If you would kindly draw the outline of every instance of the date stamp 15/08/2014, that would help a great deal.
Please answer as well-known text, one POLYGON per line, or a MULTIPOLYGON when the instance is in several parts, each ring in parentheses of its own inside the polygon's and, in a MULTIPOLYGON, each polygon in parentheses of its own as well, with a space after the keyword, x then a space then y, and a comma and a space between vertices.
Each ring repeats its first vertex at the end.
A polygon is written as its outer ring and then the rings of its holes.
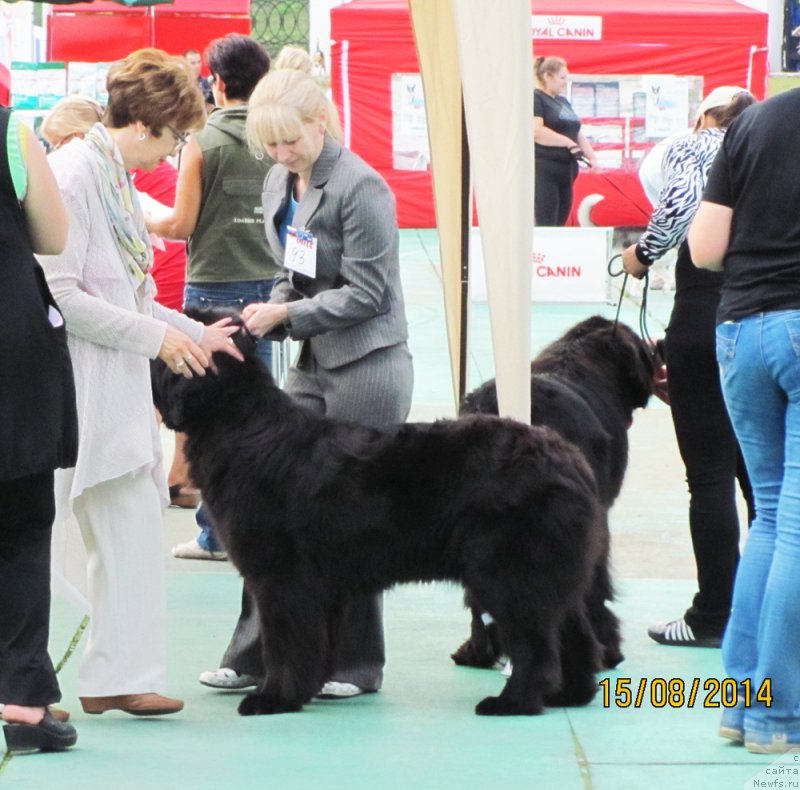
POLYGON ((598 682, 603 694, 603 707, 638 708, 647 703, 655 708, 691 708, 697 705, 706 708, 734 707, 738 704, 748 707, 758 703, 770 708, 772 702, 772 680, 768 678, 755 688, 749 678, 738 683, 732 678, 685 679, 681 678, 642 678, 636 681, 631 678, 616 678, 606 678, 598 682))

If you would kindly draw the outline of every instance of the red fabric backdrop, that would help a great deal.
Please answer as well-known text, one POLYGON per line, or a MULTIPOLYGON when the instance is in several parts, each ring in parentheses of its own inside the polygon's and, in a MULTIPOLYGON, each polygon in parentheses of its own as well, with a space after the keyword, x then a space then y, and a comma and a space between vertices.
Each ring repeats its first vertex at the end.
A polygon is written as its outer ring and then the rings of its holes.
MULTIPOLYGON (((729 0, 580 0, 532 0, 536 15, 556 17, 563 14, 602 17, 602 41, 585 41, 533 39, 536 54, 564 56, 574 74, 637 74, 658 73, 704 76, 704 92, 722 84, 748 85, 759 99, 765 94, 766 51, 750 52, 767 46, 767 15, 729 0)), ((391 75, 396 72, 419 72, 412 29, 406 0, 354 0, 331 10, 332 40, 331 73, 334 98, 341 111, 350 146, 382 174, 396 194, 400 227, 433 227, 435 223, 430 173, 392 169, 391 75)), ((650 208, 634 174, 614 171, 603 175, 579 177, 575 193, 585 195, 597 190, 608 198, 595 208, 591 218, 598 224, 621 225, 645 223, 650 208)))
POLYGON ((104 62, 117 60, 142 47, 157 47, 174 54, 180 54, 191 47, 202 53, 210 41, 231 32, 250 34, 249 0, 175 0, 172 4, 141 8, 131 8, 107 1, 96 2, 53 7, 48 20, 48 59, 52 61, 73 61, 104 62))

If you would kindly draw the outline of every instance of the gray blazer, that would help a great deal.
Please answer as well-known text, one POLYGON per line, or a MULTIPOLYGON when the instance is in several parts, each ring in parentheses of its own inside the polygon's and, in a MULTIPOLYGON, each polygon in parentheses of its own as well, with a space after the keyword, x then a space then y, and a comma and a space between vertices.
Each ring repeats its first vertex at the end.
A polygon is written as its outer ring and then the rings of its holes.
MULTIPOLYGON (((312 279, 284 268, 276 279, 270 302, 287 303, 290 324, 289 333, 296 340, 313 338, 313 353, 319 365, 330 370, 360 359, 375 350, 404 342, 408 335, 399 269, 399 243, 394 196, 381 176, 359 157, 326 135, 322 151, 312 170, 310 185, 297 208, 292 226, 309 230, 317 240, 316 277, 312 279)), ((262 197, 267 238, 278 262, 283 263, 285 250, 279 239, 278 227, 288 205, 294 177, 283 165, 275 164, 266 177, 262 197)))

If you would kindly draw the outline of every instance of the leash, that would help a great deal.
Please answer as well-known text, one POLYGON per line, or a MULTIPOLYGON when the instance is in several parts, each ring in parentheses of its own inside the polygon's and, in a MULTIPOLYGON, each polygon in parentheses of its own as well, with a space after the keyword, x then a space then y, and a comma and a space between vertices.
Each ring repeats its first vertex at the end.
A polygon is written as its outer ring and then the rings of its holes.
MULTIPOLYGON (((642 296, 639 308, 638 325, 639 333, 643 340, 652 346, 655 345, 649 332, 647 324, 647 304, 649 288, 649 272, 644 275, 642 296)), ((609 259, 607 266, 607 270, 610 277, 614 278, 623 276, 621 288, 614 321, 614 331, 619 323, 619 318, 629 276, 621 266, 618 270, 613 270, 613 263, 618 259, 623 258, 620 252, 609 259)))

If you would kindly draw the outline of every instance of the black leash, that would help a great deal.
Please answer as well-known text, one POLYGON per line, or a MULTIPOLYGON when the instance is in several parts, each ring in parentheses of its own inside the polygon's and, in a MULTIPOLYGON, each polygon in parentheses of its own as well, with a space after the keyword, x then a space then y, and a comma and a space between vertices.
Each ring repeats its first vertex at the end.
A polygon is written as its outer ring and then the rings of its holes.
MULTIPOLYGON (((639 334, 649 345, 654 345, 647 326, 647 303, 649 287, 649 271, 644 277, 642 296, 639 312, 639 334)), ((621 308, 629 275, 621 266, 618 271, 613 270, 612 265, 616 259, 621 259, 622 255, 619 253, 611 257, 608 262, 607 269, 609 276, 614 277, 624 276, 621 288, 614 321, 614 330, 618 324, 621 308)))

